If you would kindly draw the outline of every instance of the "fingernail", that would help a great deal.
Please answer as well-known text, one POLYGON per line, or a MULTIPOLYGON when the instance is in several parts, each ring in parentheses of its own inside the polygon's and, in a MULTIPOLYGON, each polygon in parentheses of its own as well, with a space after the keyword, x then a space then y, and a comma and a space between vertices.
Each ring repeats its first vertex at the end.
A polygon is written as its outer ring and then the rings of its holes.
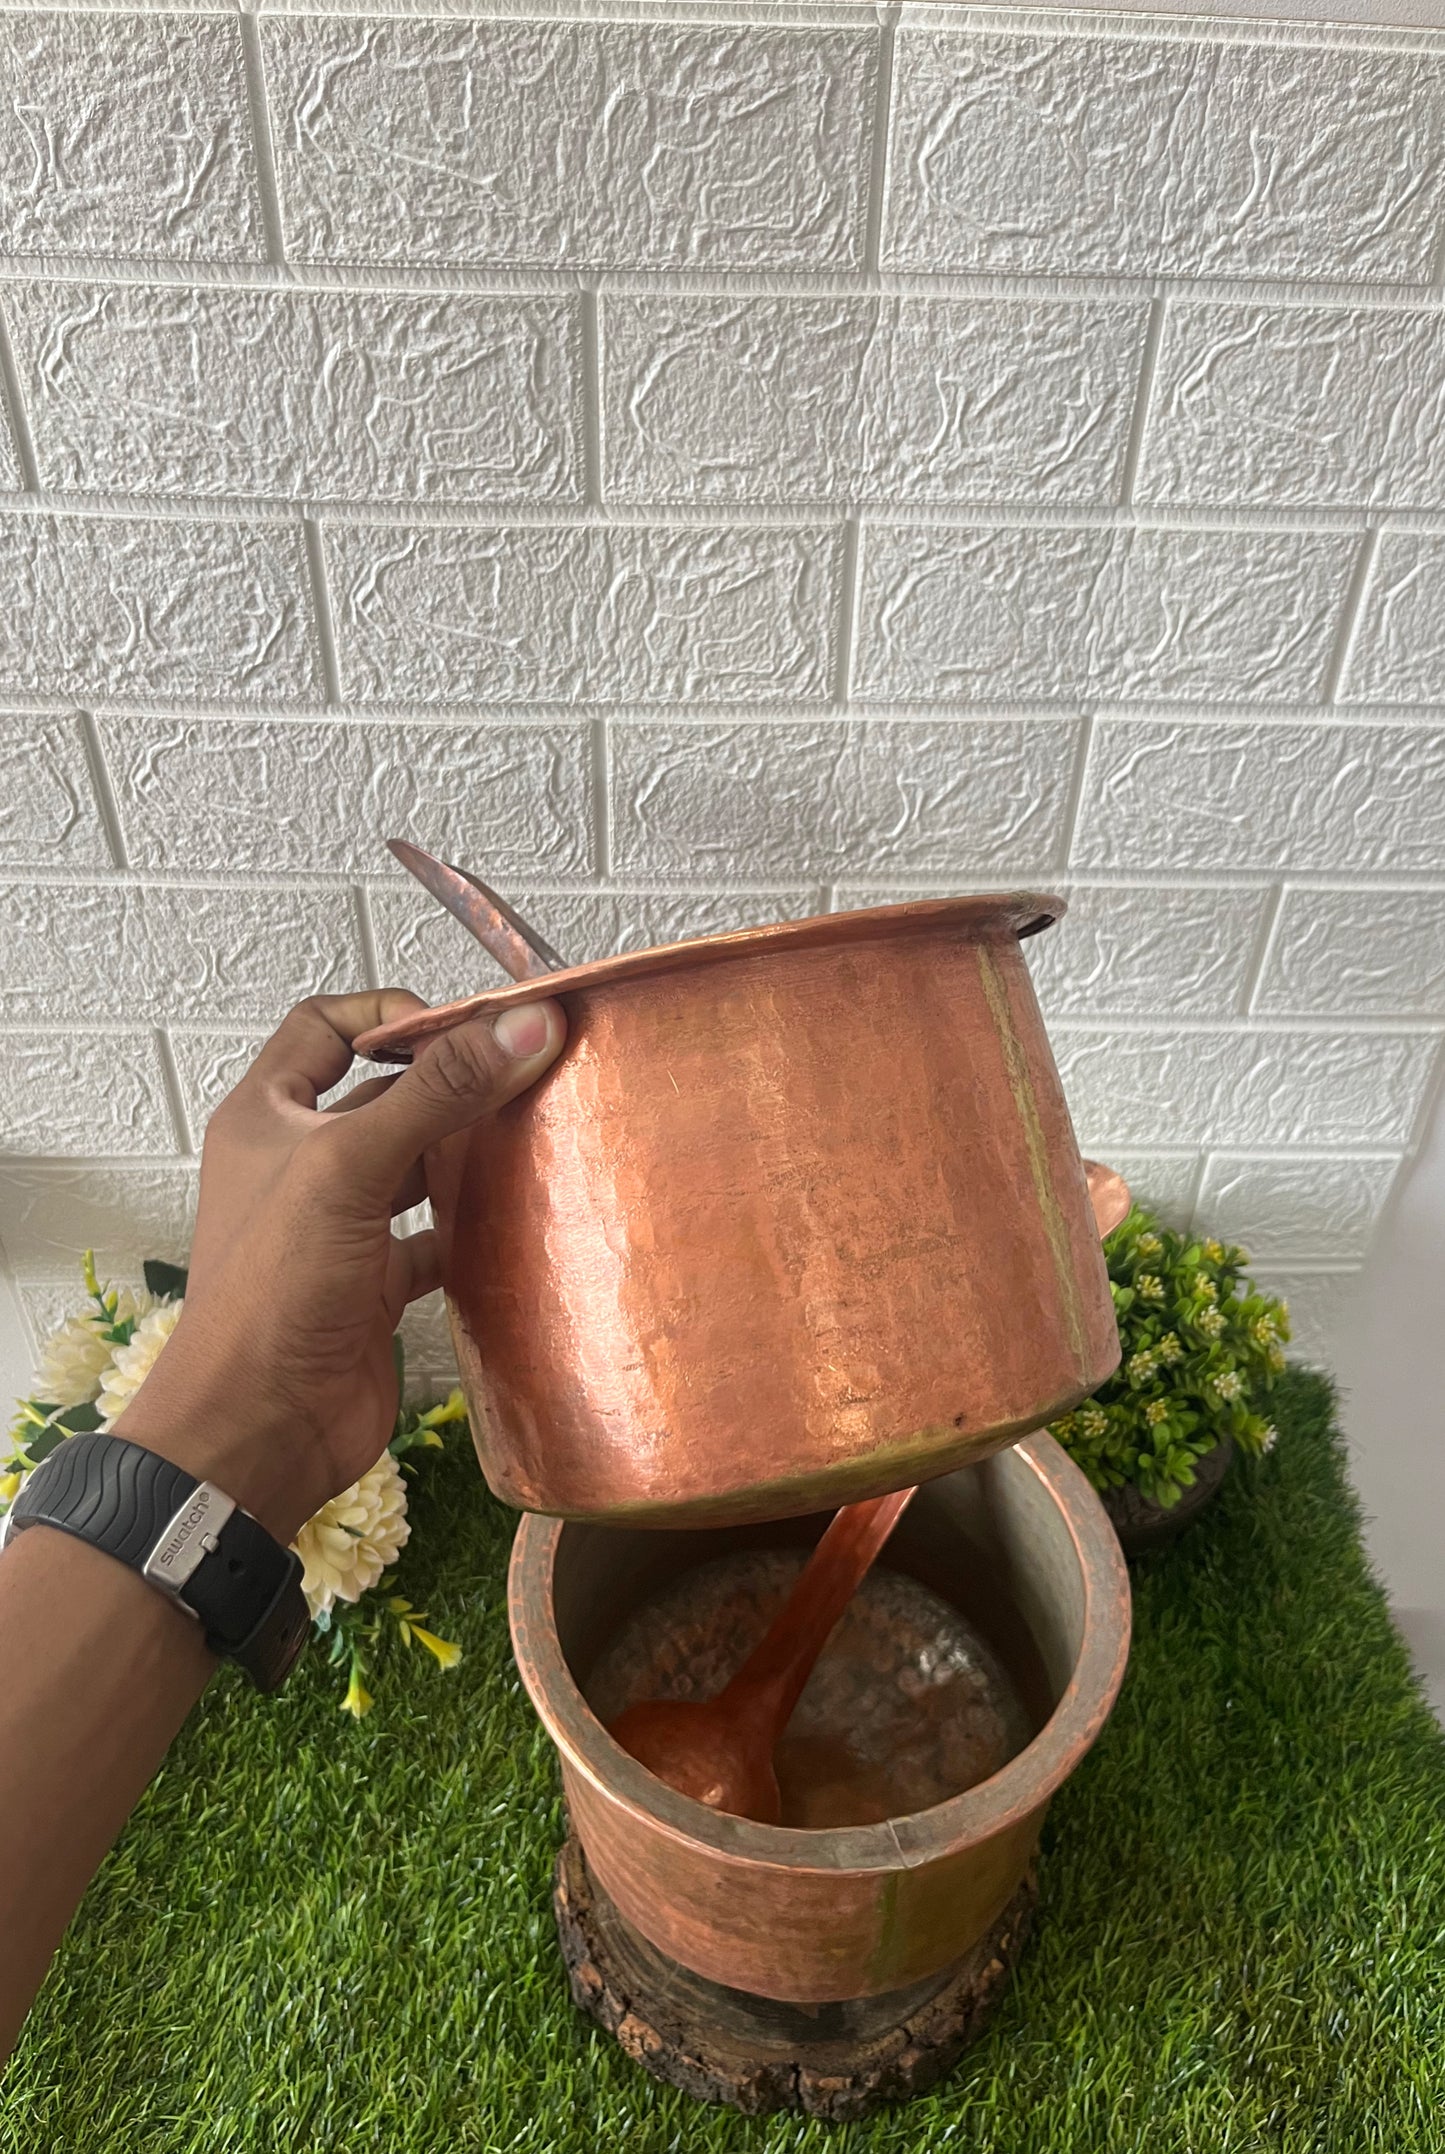
POLYGON ((501 1013, 494 1022, 493 1031, 497 1042, 509 1056, 519 1059, 528 1058, 542 1051, 549 1039, 549 1026, 546 1010, 539 1005, 529 1004, 511 1008, 501 1013))

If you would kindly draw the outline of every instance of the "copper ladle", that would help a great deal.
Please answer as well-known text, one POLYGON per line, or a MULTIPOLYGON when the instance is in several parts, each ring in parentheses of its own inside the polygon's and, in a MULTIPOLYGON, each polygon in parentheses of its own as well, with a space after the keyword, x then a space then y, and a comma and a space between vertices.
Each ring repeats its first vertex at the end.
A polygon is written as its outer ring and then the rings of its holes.
MULTIPOLYGON (((609 1727, 613 1738, 665 1783, 715 1809, 776 1824, 782 1807, 772 1756, 820 1652, 916 1490, 911 1487, 839 1509, 825 1531, 788 1598, 758 1646, 720 1694, 708 1701, 644 1700, 629 1706, 609 1727)), ((564 962, 506 903, 478 879, 403 841, 391 840, 388 848, 518 980, 561 968, 564 962)), ((1130 1195, 1120 1175, 1093 1162, 1084 1162, 1101 1238, 1127 1215, 1130 1195)))
MULTIPOLYGON (((780 1823, 781 1798, 772 1758, 819 1654, 916 1490, 909 1488, 839 1509, 817 1544, 794 1588, 758 1646, 723 1690, 710 1701, 648 1700, 631 1704, 608 1726, 612 1737, 662 1781, 712 1808, 769 1823, 780 1823)), ((1101 1240, 1127 1215, 1131 1198, 1121 1175, 1095 1162, 1084 1162, 1101 1240)))
POLYGON ((714 1809, 778 1824, 782 1806, 772 1755, 822 1649, 915 1491, 912 1487, 838 1510, 764 1637, 724 1689, 710 1701, 645 1700, 627 1707, 608 1727, 612 1737, 660 1780, 714 1809))

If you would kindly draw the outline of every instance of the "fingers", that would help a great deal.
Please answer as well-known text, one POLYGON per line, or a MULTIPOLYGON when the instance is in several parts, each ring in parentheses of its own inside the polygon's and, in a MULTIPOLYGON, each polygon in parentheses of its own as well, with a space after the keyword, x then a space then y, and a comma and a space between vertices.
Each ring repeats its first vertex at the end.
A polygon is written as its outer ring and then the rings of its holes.
POLYGON ((391 1198, 391 1216, 394 1218, 427 1200, 427 1189, 423 1164, 419 1159, 405 1174, 400 1185, 391 1198))
POLYGON ((406 1237, 392 1237, 384 1292, 389 1321, 395 1326, 406 1306, 435 1290, 440 1285, 440 1263, 437 1237, 434 1229, 427 1229, 406 1237))
POLYGON ((338 1143, 345 1136, 357 1196, 372 1203, 388 1200, 426 1148, 504 1104, 534 1082, 559 1054, 565 1038, 565 1016, 558 1002, 546 1000, 511 1007, 489 1022, 476 1019, 437 1036, 380 1096, 338 1121, 338 1143))
POLYGON ((427 1007, 420 998, 406 990, 386 989, 341 996, 313 996, 295 1007, 261 1049, 243 1084, 256 1084, 311 1108, 319 1095, 343 1078, 352 1061, 351 1041, 362 1031, 427 1007))
POLYGON ((362 1082, 320 1111, 326 1115, 335 1116, 351 1112, 380 1096, 393 1084, 400 1073, 395 1071, 362 1082))

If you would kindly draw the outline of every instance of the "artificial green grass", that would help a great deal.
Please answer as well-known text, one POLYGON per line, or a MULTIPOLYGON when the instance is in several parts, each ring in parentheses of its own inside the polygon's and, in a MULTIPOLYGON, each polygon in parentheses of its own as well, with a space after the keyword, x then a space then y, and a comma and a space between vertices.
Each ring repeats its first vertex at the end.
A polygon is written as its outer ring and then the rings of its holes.
POLYGON ((1445 1741, 1423 1706, 1362 1555, 1324 1380, 1295 1371, 1277 1393, 1278 1450, 1232 1474, 1216 1504, 1176 1548, 1138 1565, 1132 1670, 1106 1735, 1056 1803, 1046 1832, 1040 1927, 995 2026, 940 2091, 854 2127, 710 2111, 651 2081, 571 2011, 548 1913, 549 1868, 562 1825, 552 1760, 512 1670, 504 1620, 504 1562, 513 1519, 485 1495, 468 1455, 435 1462, 418 1479, 408 1591, 467 1652, 455 1674, 393 1665, 371 1718, 357 1726, 338 1713, 335 1677, 316 1655, 277 1700, 259 1700, 228 1674, 217 1680, 88 1897, 29 2024, 0 2098, 0 2147, 38 2154, 593 2154, 657 2154, 676 2149, 977 2150, 977 2154, 1367 2154, 1434 2154, 1445 2142, 1445 1741))

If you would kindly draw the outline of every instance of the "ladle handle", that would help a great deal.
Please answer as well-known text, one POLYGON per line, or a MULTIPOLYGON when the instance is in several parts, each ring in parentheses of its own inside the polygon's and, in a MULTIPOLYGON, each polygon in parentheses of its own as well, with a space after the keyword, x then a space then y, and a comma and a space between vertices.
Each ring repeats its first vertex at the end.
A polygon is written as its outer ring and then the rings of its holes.
POLYGON ((827 1527, 782 1609, 757 1647, 725 1689, 718 1703, 745 1694, 757 1707, 772 1714, 775 1730, 782 1731, 826 1642, 916 1490, 911 1487, 841 1508, 827 1527))
POLYGON ((565 967, 565 960, 495 892, 470 874, 404 840, 389 839, 388 849, 460 922, 515 981, 528 980, 565 967))

